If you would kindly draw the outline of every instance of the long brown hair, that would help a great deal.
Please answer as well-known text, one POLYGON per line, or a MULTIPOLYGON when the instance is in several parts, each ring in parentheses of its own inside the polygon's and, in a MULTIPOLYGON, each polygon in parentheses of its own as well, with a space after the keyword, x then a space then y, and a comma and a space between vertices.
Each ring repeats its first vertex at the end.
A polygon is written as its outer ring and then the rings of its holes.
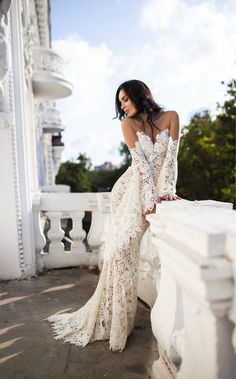
POLYGON ((116 92, 115 101, 115 105, 116 117, 120 120, 124 119, 126 116, 124 112, 121 108, 121 104, 119 100, 119 91, 124 90, 126 94, 132 102, 137 110, 137 114, 133 117, 137 117, 143 124, 143 120, 139 116, 140 113, 147 113, 147 122, 151 127, 153 136, 153 127, 159 130, 159 129, 153 122, 153 113, 157 114, 163 111, 163 107, 162 107, 156 103, 150 90, 147 85, 143 82, 139 80, 130 80, 126 81, 119 86, 116 92))

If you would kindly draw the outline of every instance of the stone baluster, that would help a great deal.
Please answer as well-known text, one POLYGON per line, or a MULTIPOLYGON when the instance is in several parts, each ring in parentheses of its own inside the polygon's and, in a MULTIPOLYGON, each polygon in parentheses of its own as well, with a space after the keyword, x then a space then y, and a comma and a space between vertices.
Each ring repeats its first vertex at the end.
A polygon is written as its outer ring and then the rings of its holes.
POLYGON ((62 212, 56 211, 48 211, 47 215, 50 221, 50 228, 48 232, 48 237, 50 241, 49 248, 49 254, 45 255, 44 260, 45 264, 48 269, 52 268, 56 268, 63 267, 62 264, 64 263, 65 259, 65 255, 64 246, 62 242, 61 242, 64 236, 64 231, 61 227, 61 224, 62 212))
POLYGON ((92 251, 89 255, 89 266, 91 267, 98 266, 99 262, 99 254, 100 248, 102 241, 101 242, 101 237, 103 230, 103 222, 104 222, 103 218, 103 214, 97 211, 93 211, 92 213, 92 217, 91 224, 87 238, 89 245, 92 249, 92 251))
POLYGON ((45 219, 42 215, 40 211, 40 200, 39 196, 34 198, 33 203, 33 210, 34 230, 35 251, 36 257, 36 268, 37 272, 42 272, 44 269, 44 263, 42 258, 42 254, 41 254, 46 243, 46 239, 44 233, 43 233, 45 221, 45 219))
POLYGON ((72 240, 71 250, 71 254, 76 255, 78 259, 78 264, 80 265, 84 265, 88 266, 88 256, 83 240, 86 236, 86 234, 82 227, 82 220, 84 216, 84 211, 72 211, 71 214, 73 225, 73 227, 71 231, 70 230, 70 235, 73 241, 72 240))

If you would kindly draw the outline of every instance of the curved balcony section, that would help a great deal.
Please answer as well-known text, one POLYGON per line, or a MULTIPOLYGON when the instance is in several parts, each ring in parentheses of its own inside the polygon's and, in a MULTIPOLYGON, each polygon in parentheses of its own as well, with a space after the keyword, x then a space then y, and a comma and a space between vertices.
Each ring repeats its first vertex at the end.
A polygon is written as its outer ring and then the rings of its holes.
POLYGON ((42 118, 41 126, 43 130, 44 133, 59 133, 61 132, 66 128, 61 124, 60 113, 57 109, 53 108, 47 108, 44 113, 43 120, 42 118))
POLYGON ((65 79, 63 69, 63 59, 57 54, 53 50, 40 47, 35 47, 32 49, 33 59, 33 74, 32 79, 34 96, 38 99, 58 99, 66 97, 72 95, 72 84, 65 79))

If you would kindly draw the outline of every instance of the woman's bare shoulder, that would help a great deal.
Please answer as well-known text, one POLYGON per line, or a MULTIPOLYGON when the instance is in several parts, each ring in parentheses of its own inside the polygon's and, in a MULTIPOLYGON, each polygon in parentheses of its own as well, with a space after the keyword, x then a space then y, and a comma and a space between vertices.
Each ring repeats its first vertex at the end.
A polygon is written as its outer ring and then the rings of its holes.
POLYGON ((134 148, 136 143, 137 137, 134 125, 133 119, 127 117, 121 121, 122 130, 125 142, 127 145, 129 149, 134 148))
POLYGON ((163 116, 163 118, 171 120, 171 119, 179 117, 178 116, 178 115, 177 111, 173 110, 170 110, 166 111, 162 111, 162 113, 160 117, 162 118, 163 116))
POLYGON ((135 130, 135 120, 131 118, 127 117, 121 120, 121 124, 122 128, 130 129, 135 130))

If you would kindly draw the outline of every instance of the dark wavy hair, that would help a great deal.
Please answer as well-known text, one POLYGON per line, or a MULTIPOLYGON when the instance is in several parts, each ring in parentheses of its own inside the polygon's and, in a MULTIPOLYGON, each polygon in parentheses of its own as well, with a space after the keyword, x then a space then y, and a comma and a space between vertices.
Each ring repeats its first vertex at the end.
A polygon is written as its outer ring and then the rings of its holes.
POLYGON ((115 104, 116 118, 120 120, 124 119, 126 116, 124 112, 121 108, 121 104, 119 100, 119 91, 124 90, 127 95, 134 105, 137 110, 137 114, 133 117, 139 118, 142 122, 142 120, 139 116, 140 113, 147 113, 147 121, 151 127, 153 126, 158 129, 153 122, 153 113, 158 113, 163 111, 163 107, 162 107, 156 103, 150 90, 147 85, 143 82, 139 80, 130 80, 126 81, 119 86, 116 92, 115 99, 115 104))

